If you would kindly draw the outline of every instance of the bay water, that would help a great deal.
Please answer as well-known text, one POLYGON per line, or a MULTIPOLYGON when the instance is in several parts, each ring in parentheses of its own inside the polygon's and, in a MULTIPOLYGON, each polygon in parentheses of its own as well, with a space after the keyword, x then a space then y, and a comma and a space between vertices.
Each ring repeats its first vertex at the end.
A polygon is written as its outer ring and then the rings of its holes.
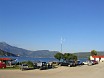
MULTIPOLYGON (((58 60, 54 58, 38 58, 26 57, 14 57, 4 56, 0 56, 0 58, 10 58, 15 59, 16 63, 17 62, 29 61, 36 62, 40 62, 38 61, 43 62, 54 62, 52 61, 57 62, 58 62, 58 60)), ((77 59, 80 60, 82 62, 86 61, 88 59, 86 58, 81 58, 77 59)))

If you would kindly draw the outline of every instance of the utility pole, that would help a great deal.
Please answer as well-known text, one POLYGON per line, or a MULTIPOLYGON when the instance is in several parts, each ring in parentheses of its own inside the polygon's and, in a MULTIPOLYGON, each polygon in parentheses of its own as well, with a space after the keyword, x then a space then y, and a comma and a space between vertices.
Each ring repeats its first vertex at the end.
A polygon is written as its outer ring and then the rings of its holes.
POLYGON ((61 52, 62 54, 62 50, 63 44, 62 46, 63 40, 61 36, 61 52))

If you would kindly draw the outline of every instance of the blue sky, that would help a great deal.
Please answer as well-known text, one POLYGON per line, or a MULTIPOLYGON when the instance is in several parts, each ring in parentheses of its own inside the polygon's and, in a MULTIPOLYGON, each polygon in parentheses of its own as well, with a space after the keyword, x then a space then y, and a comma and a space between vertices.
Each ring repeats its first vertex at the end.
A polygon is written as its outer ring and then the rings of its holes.
POLYGON ((90 51, 94 49, 96 50, 103 51, 104 51, 104 5, 104 1, 102 0, 98 1, 100 0, 0 0, 0 42, 4 41, 11 45, 27 49, 32 50, 45 50, 60 51, 60 41, 62 36, 63 38, 63 52, 81 52, 90 51))

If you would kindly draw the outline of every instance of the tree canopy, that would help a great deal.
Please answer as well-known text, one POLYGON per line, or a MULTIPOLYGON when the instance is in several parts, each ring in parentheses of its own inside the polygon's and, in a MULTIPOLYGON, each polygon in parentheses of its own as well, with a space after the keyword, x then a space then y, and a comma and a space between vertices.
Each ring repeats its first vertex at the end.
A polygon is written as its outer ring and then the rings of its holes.
POLYGON ((77 60, 77 56, 73 54, 67 53, 61 54, 63 53, 57 53, 54 57, 60 61, 62 59, 64 60, 62 61, 74 60, 76 61, 77 60))
POLYGON ((60 53, 57 53, 53 56, 60 61, 62 58, 63 60, 63 54, 59 52, 60 53))
POLYGON ((96 50, 92 50, 91 52, 91 56, 97 55, 97 51, 96 50))

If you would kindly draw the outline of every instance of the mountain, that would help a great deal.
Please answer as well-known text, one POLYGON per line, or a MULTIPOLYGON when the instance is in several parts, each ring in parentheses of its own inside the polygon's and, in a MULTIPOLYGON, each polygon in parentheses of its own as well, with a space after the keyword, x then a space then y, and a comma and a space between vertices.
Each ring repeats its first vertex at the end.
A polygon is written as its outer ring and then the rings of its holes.
POLYGON ((31 51, 20 48, 13 46, 10 45, 4 42, 0 42, 0 49, 6 51, 17 55, 26 56, 28 52, 29 54, 31 51))
POLYGON ((43 57, 47 58, 54 57, 54 55, 59 51, 54 51, 44 50, 32 51, 20 48, 13 46, 10 45, 4 42, 0 42, 0 48, 1 50, 9 52, 20 56, 31 57, 39 58, 37 57, 45 58, 43 57))
MULTIPOLYGON (((78 58, 87 58, 92 54, 89 52, 78 52, 73 54, 77 55, 78 58)), ((104 51, 97 51, 97 55, 104 55, 104 51)))
POLYGON ((51 58, 49 57, 54 57, 54 55, 59 51, 55 51, 43 50, 37 50, 39 51, 34 51, 29 55, 32 57, 38 57, 36 58, 40 57, 47 58, 45 57, 51 58))
POLYGON ((0 56, 11 56, 16 57, 16 55, 8 52, 4 51, 0 49, 0 56))
MULTIPOLYGON (((26 57, 30 57, 41 58, 47 58, 54 57, 54 55, 59 51, 55 51, 43 50, 32 51, 20 48, 13 46, 10 45, 4 42, 0 42, 0 49, 4 51, 9 52, 13 54, 26 57)), ((76 53, 72 53, 78 56, 78 58, 88 58, 90 56, 90 52, 78 52, 76 53)), ((104 51, 97 51, 98 55, 104 55, 104 51)))
POLYGON ((73 53, 79 58, 88 58, 90 56, 90 52, 76 52, 78 53, 73 53))

